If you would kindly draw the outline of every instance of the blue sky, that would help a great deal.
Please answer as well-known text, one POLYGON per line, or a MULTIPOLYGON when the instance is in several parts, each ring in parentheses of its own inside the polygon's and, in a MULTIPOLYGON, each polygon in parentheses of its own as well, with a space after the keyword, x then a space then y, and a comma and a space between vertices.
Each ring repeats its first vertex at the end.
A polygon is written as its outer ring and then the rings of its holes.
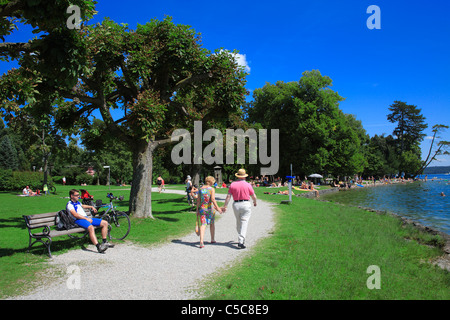
MULTIPOLYGON (((450 1, 441 0, 419 1, 345 0, 341 1, 329 0, 230 1, 154 0, 99 0, 94 21, 100 21, 106 16, 117 22, 128 23, 133 30, 138 23, 143 24, 153 18, 163 19, 165 15, 172 16, 175 23, 189 25, 202 35, 203 45, 210 50, 221 48, 232 50, 237 49, 242 54, 249 69, 247 88, 250 92, 268 82, 285 81, 298 81, 303 71, 316 69, 333 80, 333 89, 347 99, 339 105, 344 112, 353 114, 360 120, 369 135, 393 133, 394 125, 387 121, 388 107, 397 99, 420 107, 429 127, 425 134, 430 135, 433 124, 450 124, 450 83, 447 79, 450 73, 450 1), (366 12, 369 5, 377 5, 381 11, 381 29, 369 29, 365 23, 371 15, 366 12)), ((450 166, 450 157, 446 156, 431 165, 450 166)), ((424 152, 428 150, 430 140, 426 140, 421 144, 424 152)), ((450 141, 450 129, 441 138, 450 141)), ((19 39, 20 33, 6 40, 13 41, 19 39)), ((5 71, 5 64, 0 69, 1 74, 5 71)))

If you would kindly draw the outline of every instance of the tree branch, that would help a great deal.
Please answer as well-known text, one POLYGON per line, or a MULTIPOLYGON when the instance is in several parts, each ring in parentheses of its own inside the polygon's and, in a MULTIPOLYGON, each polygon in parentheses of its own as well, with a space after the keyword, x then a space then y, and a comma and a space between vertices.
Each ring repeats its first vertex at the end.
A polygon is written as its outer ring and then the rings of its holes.
POLYGON ((118 125, 119 122, 115 122, 111 114, 104 95, 102 91, 100 91, 99 94, 100 103, 99 110, 103 119, 104 122, 107 127, 113 134, 114 135, 128 144, 131 145, 135 143, 134 139, 121 130, 121 129, 118 125))
POLYGON ((73 92, 62 93, 64 94, 62 94, 64 98, 75 100, 77 99, 82 102, 88 103, 98 106, 102 105, 101 104, 101 100, 98 98, 94 98, 84 95, 76 93, 72 91, 73 92))
POLYGON ((125 66, 123 59, 120 63, 121 68, 126 82, 133 93, 133 96, 137 96, 139 92, 138 89, 130 78, 128 70, 125 66))
POLYGON ((184 138, 184 135, 178 135, 180 136, 175 136, 173 140, 172 137, 160 139, 161 140, 155 140, 151 142, 150 141, 152 150, 154 150, 162 146, 175 143, 182 137, 184 138))
POLYGON ((15 13, 20 10, 23 9, 24 5, 23 1, 19 0, 14 0, 16 1, 11 1, 4 6, 0 6, 0 17, 10 16, 14 16, 15 13))
POLYGON ((210 72, 202 74, 201 74, 188 77, 178 82, 173 89, 173 93, 174 92, 178 91, 181 88, 185 86, 195 82, 200 81, 207 79, 212 78, 213 74, 210 72))
POLYGON ((188 113, 183 105, 177 102, 173 101, 172 102, 171 100, 170 105, 172 105, 180 109, 184 114, 184 115, 189 116, 189 113, 188 113))
POLYGON ((432 141, 430 147, 427 157, 423 162, 423 166, 422 166, 421 170, 422 172, 427 165, 428 167, 427 162, 431 154, 434 143, 436 137, 437 131, 435 131, 433 135, 432 141))
POLYGON ((23 52, 32 52, 31 45, 30 43, 24 43, 20 42, 16 43, 8 42, 4 42, 6 43, 0 43, 0 53, 6 52, 7 53, 14 53, 23 52))

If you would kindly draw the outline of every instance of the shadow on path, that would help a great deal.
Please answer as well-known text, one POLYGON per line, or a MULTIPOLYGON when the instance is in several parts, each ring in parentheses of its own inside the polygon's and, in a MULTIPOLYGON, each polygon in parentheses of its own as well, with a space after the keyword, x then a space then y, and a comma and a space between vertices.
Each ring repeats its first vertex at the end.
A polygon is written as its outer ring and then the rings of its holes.
MULTIPOLYGON (((220 242, 212 243, 205 241, 205 245, 212 246, 217 246, 228 247, 232 249, 238 250, 242 250, 236 246, 239 244, 236 242, 231 241, 225 242, 220 242)), ((181 239, 175 239, 171 241, 171 242, 175 244, 179 244, 188 246, 193 247, 199 247, 199 241, 192 242, 180 240, 181 239)))

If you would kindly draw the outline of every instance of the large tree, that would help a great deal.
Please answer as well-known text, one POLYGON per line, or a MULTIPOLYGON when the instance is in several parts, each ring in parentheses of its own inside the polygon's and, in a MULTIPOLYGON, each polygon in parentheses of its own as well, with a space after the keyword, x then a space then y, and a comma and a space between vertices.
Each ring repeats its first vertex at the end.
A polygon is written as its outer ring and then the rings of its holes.
POLYGON ((392 134, 396 137, 397 143, 397 152, 400 158, 399 173, 404 173, 409 176, 413 174, 420 166, 420 160, 421 156, 420 145, 426 135, 422 132, 429 126, 425 122, 425 118, 421 113, 421 109, 414 105, 408 105, 407 103, 400 101, 394 101, 394 104, 389 107, 391 113, 387 115, 387 119, 393 123, 398 123, 392 134))
POLYGON ((80 33, 75 29, 68 28, 68 21, 71 15, 66 12, 71 5, 75 5, 79 10, 79 19, 84 20, 90 19, 95 13, 95 1, 87 0, 2 0, 0 6, 0 60, 7 61, 17 60, 22 67, 22 73, 14 69, 10 71, 0 79, 0 99, 3 99, 0 112, 7 122, 9 127, 23 135, 23 139, 30 146, 29 150, 34 150, 33 156, 39 158, 32 163, 44 169, 44 182, 46 182, 48 161, 55 150, 61 150, 61 144, 63 136, 59 130, 53 126, 55 120, 51 108, 51 102, 55 96, 52 90, 42 90, 39 94, 39 101, 36 94, 37 83, 44 80, 61 85, 72 86, 77 82, 77 76, 84 64, 79 62, 84 58, 85 50, 80 41, 80 33), (31 26, 33 34, 37 35, 25 42, 9 42, 8 38, 24 25, 31 26))
POLYGON ((129 211, 139 217, 151 217, 151 195, 152 157, 154 149, 171 142, 171 134, 175 128, 190 128, 194 120, 216 123, 227 123, 231 113, 240 113, 240 107, 244 102, 246 91, 244 87, 246 74, 229 52, 220 50, 213 53, 202 47, 200 35, 187 25, 175 25, 168 16, 164 21, 154 20, 133 30, 107 19, 95 26, 84 26, 77 36, 83 50, 77 75, 77 83, 70 87, 67 82, 59 82, 48 72, 41 71, 44 57, 40 55, 29 55, 21 61, 21 68, 4 75, 3 84, 13 78, 20 79, 24 91, 11 88, 3 91, 4 102, 10 106, 26 105, 29 110, 38 106, 42 113, 57 108, 56 121, 60 127, 70 127, 75 124, 84 130, 90 130, 94 112, 99 113, 109 133, 124 141, 133 153, 133 177, 129 211))
POLYGON ((280 153, 280 175, 289 175, 292 162, 295 175, 305 175, 313 173, 331 173, 337 175, 349 175, 362 171, 364 160, 360 151, 361 144, 359 130, 363 130, 354 117, 346 115, 339 109, 339 102, 345 99, 331 89, 332 81, 329 77, 323 75, 317 70, 304 72, 299 81, 286 83, 280 81, 275 84, 266 84, 263 88, 255 90, 253 96, 254 100, 248 108, 248 121, 259 123, 266 129, 279 129, 280 139, 279 147, 280 153))
POLYGON ((380 178, 386 175, 395 175, 398 171, 399 162, 400 160, 398 154, 397 156, 395 139, 390 135, 386 137, 383 135, 379 136, 375 135, 370 138, 366 155, 367 164, 363 173, 367 176, 374 176, 380 178))

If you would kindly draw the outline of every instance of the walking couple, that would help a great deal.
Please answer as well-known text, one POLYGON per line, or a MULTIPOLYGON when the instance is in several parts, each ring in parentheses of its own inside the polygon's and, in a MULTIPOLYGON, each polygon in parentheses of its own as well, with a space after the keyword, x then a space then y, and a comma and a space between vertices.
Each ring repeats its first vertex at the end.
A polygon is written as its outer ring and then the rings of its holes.
POLYGON ((215 238, 215 224, 214 226, 215 213, 214 208, 222 214, 226 212, 229 201, 233 196, 233 209, 236 219, 236 227, 238 234, 238 246, 241 250, 245 248, 245 239, 247 231, 248 222, 251 215, 251 210, 250 197, 252 198, 254 207, 257 205, 257 201, 256 196, 252 187, 245 179, 248 175, 244 169, 240 169, 235 175, 238 179, 231 184, 223 207, 219 208, 215 199, 215 189, 212 187, 216 181, 213 177, 209 176, 205 178, 205 185, 199 189, 197 200, 197 213, 196 232, 200 237, 200 248, 204 248, 204 236, 207 225, 210 225, 211 239, 211 243, 216 243, 215 238))

